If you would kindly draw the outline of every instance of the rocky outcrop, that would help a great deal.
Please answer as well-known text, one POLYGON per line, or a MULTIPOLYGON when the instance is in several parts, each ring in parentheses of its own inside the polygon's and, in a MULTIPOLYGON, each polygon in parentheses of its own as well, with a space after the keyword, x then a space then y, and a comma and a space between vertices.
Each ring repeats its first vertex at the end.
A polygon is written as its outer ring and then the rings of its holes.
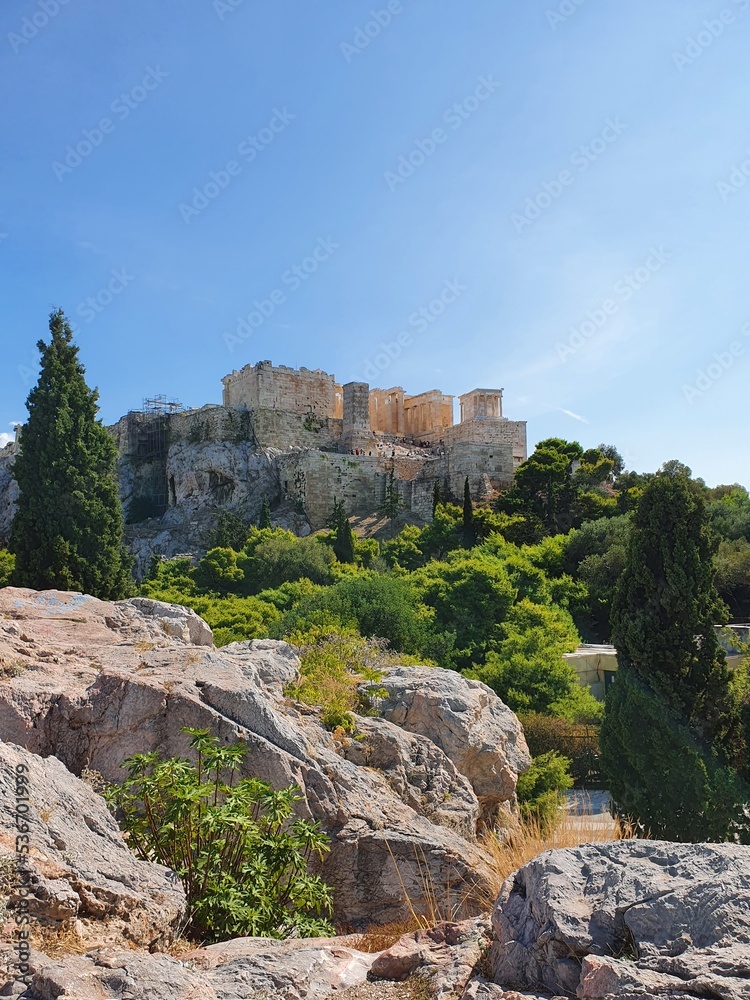
POLYGON ((549 852, 527 864, 506 881, 492 916, 495 939, 489 956, 493 980, 506 989, 536 988, 588 1000, 663 996, 676 1000, 695 996, 740 1000, 750 995, 750 848, 731 845, 696 845, 641 841, 624 841, 549 852))
POLYGON ((481 918, 459 923, 442 923, 435 927, 405 935, 390 948, 378 954, 371 963, 370 978, 394 981, 404 981, 412 977, 418 977, 430 987, 430 993, 437 1000, 459 994, 474 972, 490 942, 490 925, 488 920, 481 918))
POLYGON ((466 678, 454 671, 399 667, 388 671, 373 689, 372 701, 381 716, 406 731, 429 738, 468 780, 480 804, 480 820, 491 827, 499 809, 514 803, 517 774, 529 768, 530 760, 527 746, 516 716, 486 685, 466 678))
MULTIPOLYGON (((398 995, 387 983, 417 983, 419 997, 471 1000, 639 1000, 644 998, 746 1000, 750 978, 750 897, 748 869, 750 849, 728 845, 681 845, 633 840, 547 852, 507 879, 490 922, 482 918, 449 923, 407 934, 386 950, 370 955, 359 950, 362 941, 356 934, 341 938, 275 941, 243 937, 183 954, 180 958, 111 946, 55 960, 33 951, 30 957, 30 986, 23 1000, 225 1000, 279 996, 288 1000, 317 1000, 333 995, 371 1000, 398 995)), ((23 986, 14 980, 12 952, 0 946, 0 968, 6 967, 9 983, 0 986, 1 996, 18 996, 23 986)))
MULTIPOLYGON (((112 947, 95 949, 84 955, 53 960, 35 951, 31 957, 31 984, 23 1000, 147 1000, 236 1000, 280 997, 284 1000, 320 1000, 369 984, 368 997, 379 997, 383 984, 415 978, 423 985, 419 995, 439 998, 460 995, 488 941, 489 921, 472 920, 406 935, 388 951, 370 955, 356 949, 356 937, 278 941, 252 938, 241 938, 186 953, 179 960, 164 954, 150 954, 112 947)), ((12 970, 12 955, 0 956, 12 970)))
POLYGON ((345 758, 361 767, 368 767, 382 774, 393 792, 408 806, 436 823, 453 830, 470 839, 475 837, 479 815, 479 805, 468 779, 458 772, 451 760, 428 738, 406 732, 395 725, 379 718, 361 718, 358 722, 358 738, 344 742, 343 751, 345 758))
POLYGON ((226 741, 244 740, 248 748, 244 770, 280 787, 295 783, 302 791, 299 814, 322 823, 332 847, 321 872, 333 888, 338 924, 354 928, 403 919, 410 912, 406 897, 417 912, 433 910, 432 899, 451 900, 448 916, 467 916, 488 905, 494 883, 490 863, 474 834, 481 802, 514 806, 513 763, 522 768, 529 759, 518 721, 488 689, 446 670, 410 668, 390 673, 385 685, 408 684, 409 724, 402 731, 397 720, 360 719, 363 738, 347 745, 322 728, 317 711, 289 702, 282 692, 297 676, 298 660, 287 643, 255 641, 213 649, 205 624, 188 610, 141 599, 107 603, 79 594, 0 589, 0 700, 0 734, 41 756, 55 755, 76 775, 87 765, 112 781, 122 780, 121 762, 132 754, 157 750, 164 756, 185 756, 189 747, 183 726, 207 727, 226 741), (433 734, 428 724, 429 704, 435 707, 433 734), (483 761, 488 773, 478 773, 483 761))
POLYGON ((82 942, 127 941, 147 949, 172 939, 185 913, 185 896, 178 878, 164 867, 137 860, 126 844, 103 799, 53 757, 43 759, 9 743, 0 743, 0 910, 10 918, 3 935, 13 934, 23 898, 23 912, 43 927, 75 929, 82 942))

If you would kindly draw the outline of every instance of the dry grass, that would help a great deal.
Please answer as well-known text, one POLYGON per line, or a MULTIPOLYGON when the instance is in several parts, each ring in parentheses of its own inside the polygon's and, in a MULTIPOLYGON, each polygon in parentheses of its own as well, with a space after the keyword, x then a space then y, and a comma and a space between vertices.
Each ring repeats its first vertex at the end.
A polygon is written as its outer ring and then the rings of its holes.
POLYGON ((10 660, 5 658, 0 657, 0 681, 10 680, 21 675, 28 668, 29 664, 26 661, 19 659, 10 660))
POLYGON ((600 843, 632 838, 635 834, 632 828, 620 821, 609 822, 599 814, 588 815, 584 809, 578 812, 561 811, 558 824, 547 832, 536 821, 525 821, 512 830, 506 830, 503 839, 489 832, 480 841, 490 858, 493 877, 484 897, 478 901, 474 885, 452 890, 450 886, 444 895, 438 893, 431 880, 426 859, 415 850, 415 857, 422 884, 422 898, 419 908, 410 897, 400 873, 398 862, 388 846, 409 913, 406 919, 385 925, 369 927, 352 946, 371 954, 389 948, 404 935, 433 927, 442 922, 455 920, 470 908, 477 912, 491 910, 505 880, 526 863, 548 850, 576 847, 588 843, 600 843))
POLYGON ((372 954, 388 949, 404 935, 423 929, 424 925, 418 917, 410 917, 407 919, 380 926, 372 926, 355 939, 352 946, 360 951, 372 954))
POLYGON ((635 835, 632 827, 614 819, 611 824, 602 823, 600 816, 561 811, 559 823, 546 833, 536 821, 526 821, 512 831, 508 831, 504 840, 493 834, 486 834, 481 843, 492 859, 494 877, 491 890, 494 895, 487 900, 488 909, 492 907, 504 881, 519 868, 548 850, 570 848, 589 843, 599 843, 630 839, 635 835))
POLYGON ((30 925, 30 939, 32 947, 49 957, 55 959, 73 955, 82 955, 93 947, 82 938, 73 924, 62 924, 54 926, 46 926, 33 921, 30 925))

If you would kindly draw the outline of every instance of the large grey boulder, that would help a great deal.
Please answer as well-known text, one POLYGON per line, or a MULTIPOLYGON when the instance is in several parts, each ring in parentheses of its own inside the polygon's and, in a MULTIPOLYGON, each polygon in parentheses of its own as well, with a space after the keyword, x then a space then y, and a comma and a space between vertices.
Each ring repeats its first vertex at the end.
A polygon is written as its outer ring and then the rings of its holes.
POLYGON ((738 1000, 750 996, 750 848, 733 845, 689 845, 638 840, 589 845, 546 853, 524 866, 506 881, 492 915, 494 941, 489 958, 494 982, 508 989, 535 988, 591 1000, 619 997, 665 996, 675 999, 690 995, 738 1000))
POLYGON ((373 769, 384 776, 390 788, 406 805, 429 818, 432 822, 449 828, 470 839, 474 839, 479 815, 479 803, 467 778, 460 774, 450 759, 428 738, 409 733, 383 719, 373 718, 360 718, 357 725, 358 731, 357 738, 345 741, 342 751, 346 759, 360 766, 373 769))
POLYGON ((405 730, 429 738, 451 760, 459 772, 468 779, 480 804, 480 820, 491 826, 500 808, 508 808, 514 806, 517 775, 530 767, 530 756, 519 720, 491 689, 480 682, 467 679, 455 671, 436 668, 414 667, 398 667, 387 671, 381 681, 367 689, 379 715, 405 730))
POLYGON ((185 913, 185 896, 178 878, 165 867, 138 860, 127 846, 103 799, 93 789, 70 773, 56 757, 40 758, 12 744, 0 742, 0 870, 6 875, 0 886, 0 909, 11 917, 11 932, 23 897, 25 911, 37 923, 52 929, 74 929, 84 943, 125 940, 147 949, 172 940, 185 913), (29 848, 22 864, 15 852, 29 848))
POLYGON ((406 727, 378 718, 360 720, 363 739, 348 745, 324 729, 315 710, 292 703, 283 692, 296 678, 300 664, 291 646, 269 640, 233 644, 219 651, 210 646, 201 620, 185 609, 144 599, 110 603, 82 595, 6 588, 0 591, 0 668, 7 663, 6 679, 0 682, 0 734, 41 756, 55 755, 76 775, 87 765, 111 781, 122 780, 121 762, 131 755, 155 750, 166 756, 185 756, 189 745, 182 727, 208 728, 226 742, 244 740, 248 749, 243 769, 278 787, 296 784, 301 790, 298 814, 321 823, 332 845, 321 872, 333 889, 338 923, 353 929, 405 919, 411 910, 428 913, 439 899, 446 919, 475 915, 494 895, 491 861, 475 837, 481 789, 486 812, 489 801, 513 809, 515 797, 514 761, 520 768, 529 761, 518 722, 490 690, 449 672, 418 668, 395 671, 392 679, 410 683, 411 701, 420 706, 406 727), (429 704, 435 705, 434 739, 429 726, 429 704), (483 760, 488 773, 478 773, 483 760))

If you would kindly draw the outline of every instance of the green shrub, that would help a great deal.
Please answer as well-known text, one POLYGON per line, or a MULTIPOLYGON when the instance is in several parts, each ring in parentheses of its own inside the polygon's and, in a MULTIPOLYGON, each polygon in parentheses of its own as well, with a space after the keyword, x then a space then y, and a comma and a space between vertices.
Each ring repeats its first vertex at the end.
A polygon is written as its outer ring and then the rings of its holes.
POLYGON ((552 751, 570 760, 571 775, 576 783, 584 784, 588 774, 598 773, 600 752, 598 733, 598 727, 576 724, 563 717, 531 712, 520 715, 526 739, 532 758, 539 757, 552 751))
POLYGON ((315 537, 299 538, 290 532, 279 528, 251 528, 244 548, 237 558, 238 567, 244 572, 243 593, 256 595, 259 591, 278 587, 284 583, 306 578, 317 584, 328 584, 333 580, 332 569, 335 558, 331 548, 315 537))
POLYGON ((370 709, 368 697, 360 695, 359 686, 365 680, 376 684, 380 679, 382 669, 397 663, 402 664, 411 658, 389 651, 387 641, 371 638, 366 640, 352 628, 344 625, 336 618, 321 612, 316 623, 305 630, 287 635, 288 641, 299 649, 301 664, 299 682, 286 690, 286 694, 306 704, 321 707, 321 723, 330 730, 340 728, 352 733, 355 728, 353 712, 368 713, 370 709))
POLYGON ((285 639, 289 633, 303 630, 320 620, 321 612, 327 621, 335 620, 365 637, 374 637, 387 640, 392 648, 401 652, 419 654, 428 644, 429 611, 418 603, 409 580, 386 574, 379 574, 368 571, 361 571, 339 579, 334 585, 322 589, 309 599, 300 601, 275 630, 274 634, 285 639))
POLYGON ((333 934, 326 917, 332 910, 330 888, 307 868, 312 855, 321 859, 330 848, 318 825, 292 818, 293 805, 299 797, 296 787, 275 790, 260 779, 233 780, 248 749, 241 742, 227 748, 207 730, 187 729, 198 764, 176 758, 163 761, 156 752, 134 756, 123 762, 129 773, 123 785, 109 787, 106 798, 116 808, 131 845, 142 859, 163 863, 180 877, 187 896, 190 934, 202 940, 220 941, 239 936, 300 937, 333 934))
POLYGON ((471 670, 470 675, 488 685, 514 712, 536 712, 567 716, 575 721, 580 716, 589 717, 601 714, 602 709, 587 689, 579 687, 573 666, 563 658, 563 654, 577 648, 578 637, 570 615, 558 607, 535 604, 524 598, 510 609, 506 621, 500 626, 496 649, 488 653, 484 665, 471 670))
POLYGON ((244 520, 236 512, 224 510, 219 515, 215 527, 212 531, 209 548, 231 548, 237 551, 241 550, 247 538, 249 529, 244 520))
POLYGON ((0 549, 0 587, 5 587, 9 585, 11 576, 15 566, 15 556, 6 549, 0 549))
POLYGON ((237 555, 233 549, 217 547, 209 550, 199 563, 194 573, 194 578, 197 585, 201 590, 223 593, 237 592, 241 587, 244 578, 244 574, 237 564, 237 555))
POLYGON ((444 562, 433 562, 413 574, 414 585, 418 597, 435 612, 435 631, 455 637, 456 652, 451 663, 440 664, 463 669, 483 660, 486 653, 497 648, 502 636, 501 623, 505 621, 516 597, 516 590, 502 561, 482 550, 462 551, 451 553, 444 562))
POLYGON ((543 832, 549 831, 554 825, 564 800, 564 792, 573 786, 573 781, 569 772, 570 761, 553 750, 532 759, 530 769, 518 776, 517 793, 523 819, 536 821, 543 832))

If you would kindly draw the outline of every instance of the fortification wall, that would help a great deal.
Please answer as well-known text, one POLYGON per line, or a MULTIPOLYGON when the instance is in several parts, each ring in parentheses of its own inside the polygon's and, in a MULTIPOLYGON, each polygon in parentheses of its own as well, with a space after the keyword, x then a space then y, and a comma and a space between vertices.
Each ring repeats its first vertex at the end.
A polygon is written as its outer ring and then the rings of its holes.
POLYGON ((310 451, 297 451, 278 455, 279 475, 284 491, 305 513, 314 531, 324 527, 330 515, 334 500, 342 501, 348 515, 363 515, 372 513, 383 500, 385 475, 382 460, 376 457, 356 456, 310 451))
POLYGON ((253 410, 262 409, 272 409, 292 414, 304 415, 312 413, 321 418, 335 418, 339 407, 340 386, 336 382, 335 377, 321 370, 295 369, 285 366, 274 367, 269 361, 262 361, 255 365, 249 365, 238 371, 234 371, 223 379, 223 405, 253 410))
POLYGON ((305 416, 266 409, 257 409, 249 415, 256 442, 260 448, 276 448, 282 450, 290 448, 335 449, 339 446, 342 435, 343 421, 332 417, 324 418, 309 414, 305 416))

